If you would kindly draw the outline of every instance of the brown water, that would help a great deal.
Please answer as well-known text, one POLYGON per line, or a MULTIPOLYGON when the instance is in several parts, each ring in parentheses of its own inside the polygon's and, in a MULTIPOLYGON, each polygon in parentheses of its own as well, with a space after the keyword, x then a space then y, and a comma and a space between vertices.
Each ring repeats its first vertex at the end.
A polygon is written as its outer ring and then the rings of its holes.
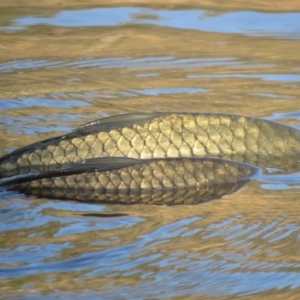
MULTIPOLYGON (((35 141, 67 132, 81 124, 100 117, 129 112, 175 111, 200 112, 219 112, 251 115, 279 121, 300 128, 300 6, 297 0, 271 3, 264 1, 200 1, 152 1, 152 8, 143 0, 125 1, 102 1, 103 7, 99 7, 99 1, 18 1, 1 1, 0 7, 0 155, 35 141)), ((201 205, 168 207, 146 206, 97 205, 39 199, 12 192, 0 191, 0 296, 5 299, 71 299, 248 299, 300 299, 300 225, 299 210, 300 180, 298 174, 282 176, 281 180, 266 182, 255 180, 236 193, 201 205), (104 218, 103 213, 127 214, 123 216, 104 218)))

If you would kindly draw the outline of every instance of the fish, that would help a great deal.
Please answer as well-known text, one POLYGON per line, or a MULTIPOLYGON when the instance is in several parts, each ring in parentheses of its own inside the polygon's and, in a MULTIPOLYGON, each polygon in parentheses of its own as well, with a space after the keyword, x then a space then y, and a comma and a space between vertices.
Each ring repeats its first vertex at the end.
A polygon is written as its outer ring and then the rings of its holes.
POLYGON ((96 120, 81 126, 68 134, 44 140, 18 149, 0 158, 0 178, 33 172, 37 173, 53 169, 57 169, 86 159, 106 157, 123 157, 143 159, 187 157, 214 157, 227 159, 250 164, 261 168, 292 172, 300 170, 300 131, 290 126, 264 119, 246 116, 217 113, 160 113, 139 113, 119 115, 96 120))
POLYGON ((152 159, 110 158, 105 158, 94 158, 81 161, 56 170, 49 170, 39 173, 34 173, 13 177, 2 184, 9 190, 15 190, 25 194, 54 199, 113 204, 151 204, 162 205, 195 204, 215 199, 236 191, 250 180, 260 169, 247 164, 216 158, 156 158, 152 159))

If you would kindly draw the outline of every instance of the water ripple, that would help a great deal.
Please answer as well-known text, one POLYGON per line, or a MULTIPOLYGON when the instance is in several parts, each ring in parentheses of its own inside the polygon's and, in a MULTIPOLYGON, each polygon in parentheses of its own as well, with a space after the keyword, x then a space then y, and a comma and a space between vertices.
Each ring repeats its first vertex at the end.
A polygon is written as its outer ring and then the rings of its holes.
POLYGON ((54 26, 69 27, 104 26, 117 26, 127 24, 149 24, 159 26, 163 26, 181 29, 201 30, 202 31, 265 36, 277 38, 294 39, 299 39, 300 15, 298 12, 284 13, 268 13, 249 11, 242 11, 218 13, 211 11, 197 9, 173 10, 146 9, 135 7, 114 7, 112 8, 96 8, 92 9, 71 11, 62 11, 55 15, 50 17, 27 16, 14 20, 13 25, 2 27, 3 30, 22 30, 29 26, 33 26, 43 24, 54 26), (150 16, 145 18, 144 15, 150 16))
POLYGON ((242 79, 249 78, 254 78, 260 79, 266 81, 281 81, 285 82, 293 81, 297 82, 300 81, 300 74, 264 74, 259 73, 255 74, 217 74, 193 75, 189 75, 186 77, 191 78, 210 78, 214 79, 231 78, 244 78, 242 79))
POLYGON ((53 62, 46 60, 37 60, 27 59, 25 60, 15 60, 8 62, 0 63, 0 72, 9 72, 13 70, 33 69, 43 68, 47 68, 61 65, 60 61, 53 62))
MULTIPOLYGON (((30 244, 8 248, 1 248, 0 273, 1 278, 19 278, 37 274, 41 276, 48 273, 75 272, 83 272, 88 281, 94 278, 111 280, 111 286, 103 289, 102 296, 109 292, 109 298, 120 299, 127 293, 132 300, 136 294, 141 298, 172 297, 190 294, 201 296, 251 295, 275 289, 296 289, 300 287, 299 271, 300 263, 291 258, 283 260, 279 258, 285 255, 285 245, 292 239, 297 239, 300 228, 296 218, 282 214, 273 217, 256 214, 256 219, 246 214, 236 214, 228 218, 216 218, 211 214, 203 214, 177 220, 135 236, 133 241, 121 244, 126 238, 120 235, 109 238, 102 236, 105 231, 110 231, 115 234, 118 228, 125 230, 129 226, 137 228, 148 224, 144 218, 128 217, 115 219, 79 218, 74 215, 56 217, 54 212, 68 212, 72 213, 96 210, 103 211, 105 207, 88 204, 48 201, 37 206, 14 207, 14 214, 6 208, 1 223, 7 232, 23 228, 32 228, 33 232, 47 224, 60 223, 55 232, 52 230, 52 238, 60 238, 66 236, 83 235, 80 240, 84 241, 84 234, 94 231, 93 239, 81 249, 77 244, 77 255, 62 257, 62 253, 76 247, 71 242, 63 241, 42 245, 30 244), (134 280, 132 284, 115 283, 120 279, 134 280), (104 247, 95 251, 92 247, 104 247), (118 294, 122 289, 122 297, 118 294)), ((28 242, 36 235, 30 235, 28 242)))
POLYGON ((85 106, 91 106, 88 102, 80 100, 68 100, 64 99, 63 101, 59 100, 50 99, 43 97, 21 97, 17 99, 0 99, 0 110, 15 109, 37 107, 47 107, 51 108, 56 107, 64 109, 65 108, 69 108, 85 106))
POLYGON ((130 69, 162 69, 185 68, 193 68, 219 66, 230 66, 241 65, 244 63, 234 58, 227 57, 207 58, 191 58, 179 59, 169 56, 163 56, 161 57, 129 58, 125 57, 115 58, 87 58, 69 62, 67 61, 53 61, 53 62, 45 60, 41 61, 29 60, 17 60, 9 62, 4 62, 0 63, 0 72, 11 72, 14 70, 21 70, 46 68, 50 69, 55 68, 68 68, 72 69, 97 67, 103 69, 121 69, 125 68, 130 69))
POLYGON ((133 217, 129 219, 125 217, 121 217, 117 219, 113 218, 107 220, 105 219, 99 219, 96 223, 93 217, 88 217, 82 218, 80 214, 70 214, 70 216, 62 218, 63 217, 58 216, 46 214, 44 210, 51 209, 55 211, 67 209, 68 210, 82 212, 90 209, 94 212, 98 210, 100 212, 104 210, 99 206, 69 203, 58 203, 49 201, 30 209, 27 203, 28 209, 24 209, 24 203, 21 208, 14 207, 14 210, 7 213, 1 214, 0 232, 6 232, 18 230, 19 228, 26 229, 31 229, 56 223, 60 224, 59 227, 54 234, 55 237, 65 236, 75 234, 84 233, 101 229, 104 230, 110 230, 116 228, 125 228, 130 227, 137 223, 142 222, 143 218, 133 217))

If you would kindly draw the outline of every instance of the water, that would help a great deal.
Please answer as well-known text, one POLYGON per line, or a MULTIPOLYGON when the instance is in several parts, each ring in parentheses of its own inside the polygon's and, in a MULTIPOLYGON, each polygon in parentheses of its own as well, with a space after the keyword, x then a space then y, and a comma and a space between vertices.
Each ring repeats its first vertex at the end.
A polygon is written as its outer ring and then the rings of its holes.
POLYGON ((267 36, 299 39, 300 17, 300 13, 263 13, 251 11, 225 12, 220 13, 197 9, 175 10, 168 10, 148 9, 136 7, 114 7, 112 8, 98 8, 76 11, 61 11, 51 17, 44 17, 28 16, 16 19, 13 25, 4 27, 7 30, 21 30, 29 26, 43 24, 55 26, 68 27, 101 26, 112 26, 128 24, 152 24, 158 26, 162 26, 171 27, 179 29, 188 29, 215 32, 267 36))
MULTIPOLYGON (((258 116, 288 124, 300 129, 299 112, 300 63, 299 58, 299 8, 290 0, 267 11, 263 3, 250 4, 239 0, 235 8, 223 3, 221 8, 211 1, 204 7, 193 7, 187 2, 180 6, 162 8, 146 7, 144 3, 134 6, 97 7, 92 0, 79 4, 68 0, 68 6, 51 3, 35 7, 29 0, 21 7, 3 1, 0 5, 3 16, 0 21, 0 156, 29 143, 68 132, 78 126, 94 119, 122 113, 159 111, 218 112, 258 116)), ((196 206, 146 206, 98 205, 50 200, 24 196, 15 192, 0 191, 0 293, 3 298, 26 299, 83 299, 234 299, 298 299, 300 291, 300 266, 299 262, 300 224, 298 209, 300 185, 299 174, 282 174, 276 177, 258 177, 236 193, 196 206)))

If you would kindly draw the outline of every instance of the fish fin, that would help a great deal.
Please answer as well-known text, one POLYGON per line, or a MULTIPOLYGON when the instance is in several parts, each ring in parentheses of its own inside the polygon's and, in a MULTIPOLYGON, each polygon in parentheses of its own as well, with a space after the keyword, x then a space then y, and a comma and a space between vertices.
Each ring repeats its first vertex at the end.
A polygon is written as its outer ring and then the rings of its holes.
POLYGON ((150 159, 139 159, 123 157, 102 157, 98 158, 92 158, 83 160, 76 163, 66 165, 65 167, 60 170, 63 172, 67 172, 76 173, 96 171, 105 171, 117 169, 130 166, 133 165, 143 163, 147 163, 152 160, 150 159))
POLYGON ((75 174, 95 172, 98 171, 104 171, 113 170, 117 169, 131 166, 140 163, 146 163, 150 161, 143 159, 144 160, 122 157, 104 157, 102 158, 96 158, 88 159, 75 163, 68 164, 61 168, 57 169, 49 170, 38 173, 30 173, 19 175, 14 176, 0 181, 0 187, 4 187, 22 183, 46 178, 66 176, 75 174))

